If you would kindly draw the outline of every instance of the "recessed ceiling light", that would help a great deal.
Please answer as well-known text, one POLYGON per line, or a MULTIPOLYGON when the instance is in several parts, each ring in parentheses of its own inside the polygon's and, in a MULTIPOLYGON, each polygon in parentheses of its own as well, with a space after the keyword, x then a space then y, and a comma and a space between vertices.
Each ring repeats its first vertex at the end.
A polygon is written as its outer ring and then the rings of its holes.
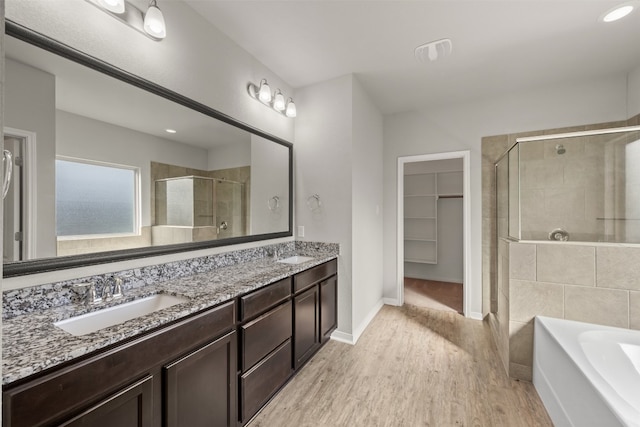
POLYGON ((634 6, 632 4, 627 3, 619 5, 605 13, 602 17, 602 21, 607 22, 613 22, 623 18, 628 15, 634 10, 634 6))
POLYGON ((172 134, 178 133, 177 132, 177 131, 173 129, 165 129, 166 132, 172 134))

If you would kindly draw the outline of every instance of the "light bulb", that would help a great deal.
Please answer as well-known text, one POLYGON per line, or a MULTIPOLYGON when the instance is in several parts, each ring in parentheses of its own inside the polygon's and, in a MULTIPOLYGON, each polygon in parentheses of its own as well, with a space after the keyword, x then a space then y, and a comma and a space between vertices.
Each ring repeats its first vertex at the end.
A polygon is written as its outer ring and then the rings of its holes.
POLYGON ((260 101, 264 103, 268 103, 271 102, 272 97, 271 90, 266 80, 267 79, 262 79, 258 93, 258 97, 260 101))
POLYGON ((125 9, 125 5, 124 0, 99 0, 99 2, 100 6, 109 11, 113 13, 119 14, 124 13, 125 9))
POLYGON ((285 114, 288 117, 292 117, 290 118, 296 117, 297 113, 297 112, 295 104, 291 98, 289 98, 288 102, 287 102, 285 114))
POLYGON ((156 38, 162 39, 166 37, 166 28, 164 19, 163 15, 161 11, 157 6, 156 0, 151 0, 148 10, 145 14, 144 21, 144 30, 150 35, 156 38))
POLYGON ((602 18, 604 22, 612 22, 623 18, 632 12, 634 8, 632 5, 623 5, 609 12, 602 18))
POLYGON ((285 110, 285 100, 283 95, 280 91, 279 88, 276 92, 273 103, 273 108, 277 111, 281 112, 285 110))
POLYGON ((428 47, 428 57, 430 61, 434 61, 437 60, 438 56, 437 48, 435 44, 430 44, 428 47))

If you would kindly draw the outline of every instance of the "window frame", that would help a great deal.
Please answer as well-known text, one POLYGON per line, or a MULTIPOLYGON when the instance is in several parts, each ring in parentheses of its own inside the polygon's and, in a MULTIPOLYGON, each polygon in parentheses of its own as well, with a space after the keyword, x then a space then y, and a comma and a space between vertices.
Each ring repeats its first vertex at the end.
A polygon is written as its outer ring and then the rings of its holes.
MULTIPOLYGON (((81 234, 58 236, 56 231, 56 241, 83 240, 111 238, 142 236, 141 223, 142 223, 141 216, 142 205, 141 196, 141 168, 137 166, 128 165, 117 163, 100 161, 76 157, 60 155, 56 155, 54 159, 64 161, 111 168, 133 171, 134 175, 134 195, 133 232, 117 233, 81 234)), ((56 180, 57 182, 57 167, 55 171, 56 180)), ((57 220, 57 202, 56 204, 56 222, 57 220)))

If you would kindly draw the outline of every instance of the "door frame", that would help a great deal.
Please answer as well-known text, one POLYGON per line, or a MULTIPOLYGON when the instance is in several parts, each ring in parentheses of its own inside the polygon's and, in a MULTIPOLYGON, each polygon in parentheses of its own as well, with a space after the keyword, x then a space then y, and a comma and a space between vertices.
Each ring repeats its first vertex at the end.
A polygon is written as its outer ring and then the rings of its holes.
POLYGON ((3 133, 4 137, 12 137, 24 140, 23 171, 23 199, 24 203, 23 210, 24 231, 23 242, 23 257, 27 260, 36 258, 37 224, 36 218, 37 208, 37 179, 36 134, 37 133, 9 127, 3 127, 3 133))
POLYGON ((397 267, 397 287, 398 303, 401 307, 404 303, 404 185, 404 168, 407 163, 453 159, 463 159, 463 165, 463 288, 463 313, 465 317, 471 317, 471 276, 471 238, 470 233, 471 229, 470 172, 470 150, 462 151, 406 156, 398 157, 397 172, 397 267))

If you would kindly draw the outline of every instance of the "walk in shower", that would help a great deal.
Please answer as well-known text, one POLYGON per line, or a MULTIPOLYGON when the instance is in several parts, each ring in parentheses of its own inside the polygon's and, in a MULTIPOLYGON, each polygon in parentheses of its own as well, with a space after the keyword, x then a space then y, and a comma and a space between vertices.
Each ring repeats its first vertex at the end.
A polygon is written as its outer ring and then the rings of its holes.
POLYGON ((244 183, 214 178, 195 176, 183 176, 155 180, 155 220, 156 224, 152 229, 153 244, 165 244, 169 240, 173 243, 192 241, 199 241, 242 236, 246 234, 247 229, 244 199, 244 183))
POLYGON ((496 175, 497 237, 529 241, 553 240, 560 241, 640 243, 640 125, 618 128, 517 138, 516 143, 499 160, 495 166, 496 175))

